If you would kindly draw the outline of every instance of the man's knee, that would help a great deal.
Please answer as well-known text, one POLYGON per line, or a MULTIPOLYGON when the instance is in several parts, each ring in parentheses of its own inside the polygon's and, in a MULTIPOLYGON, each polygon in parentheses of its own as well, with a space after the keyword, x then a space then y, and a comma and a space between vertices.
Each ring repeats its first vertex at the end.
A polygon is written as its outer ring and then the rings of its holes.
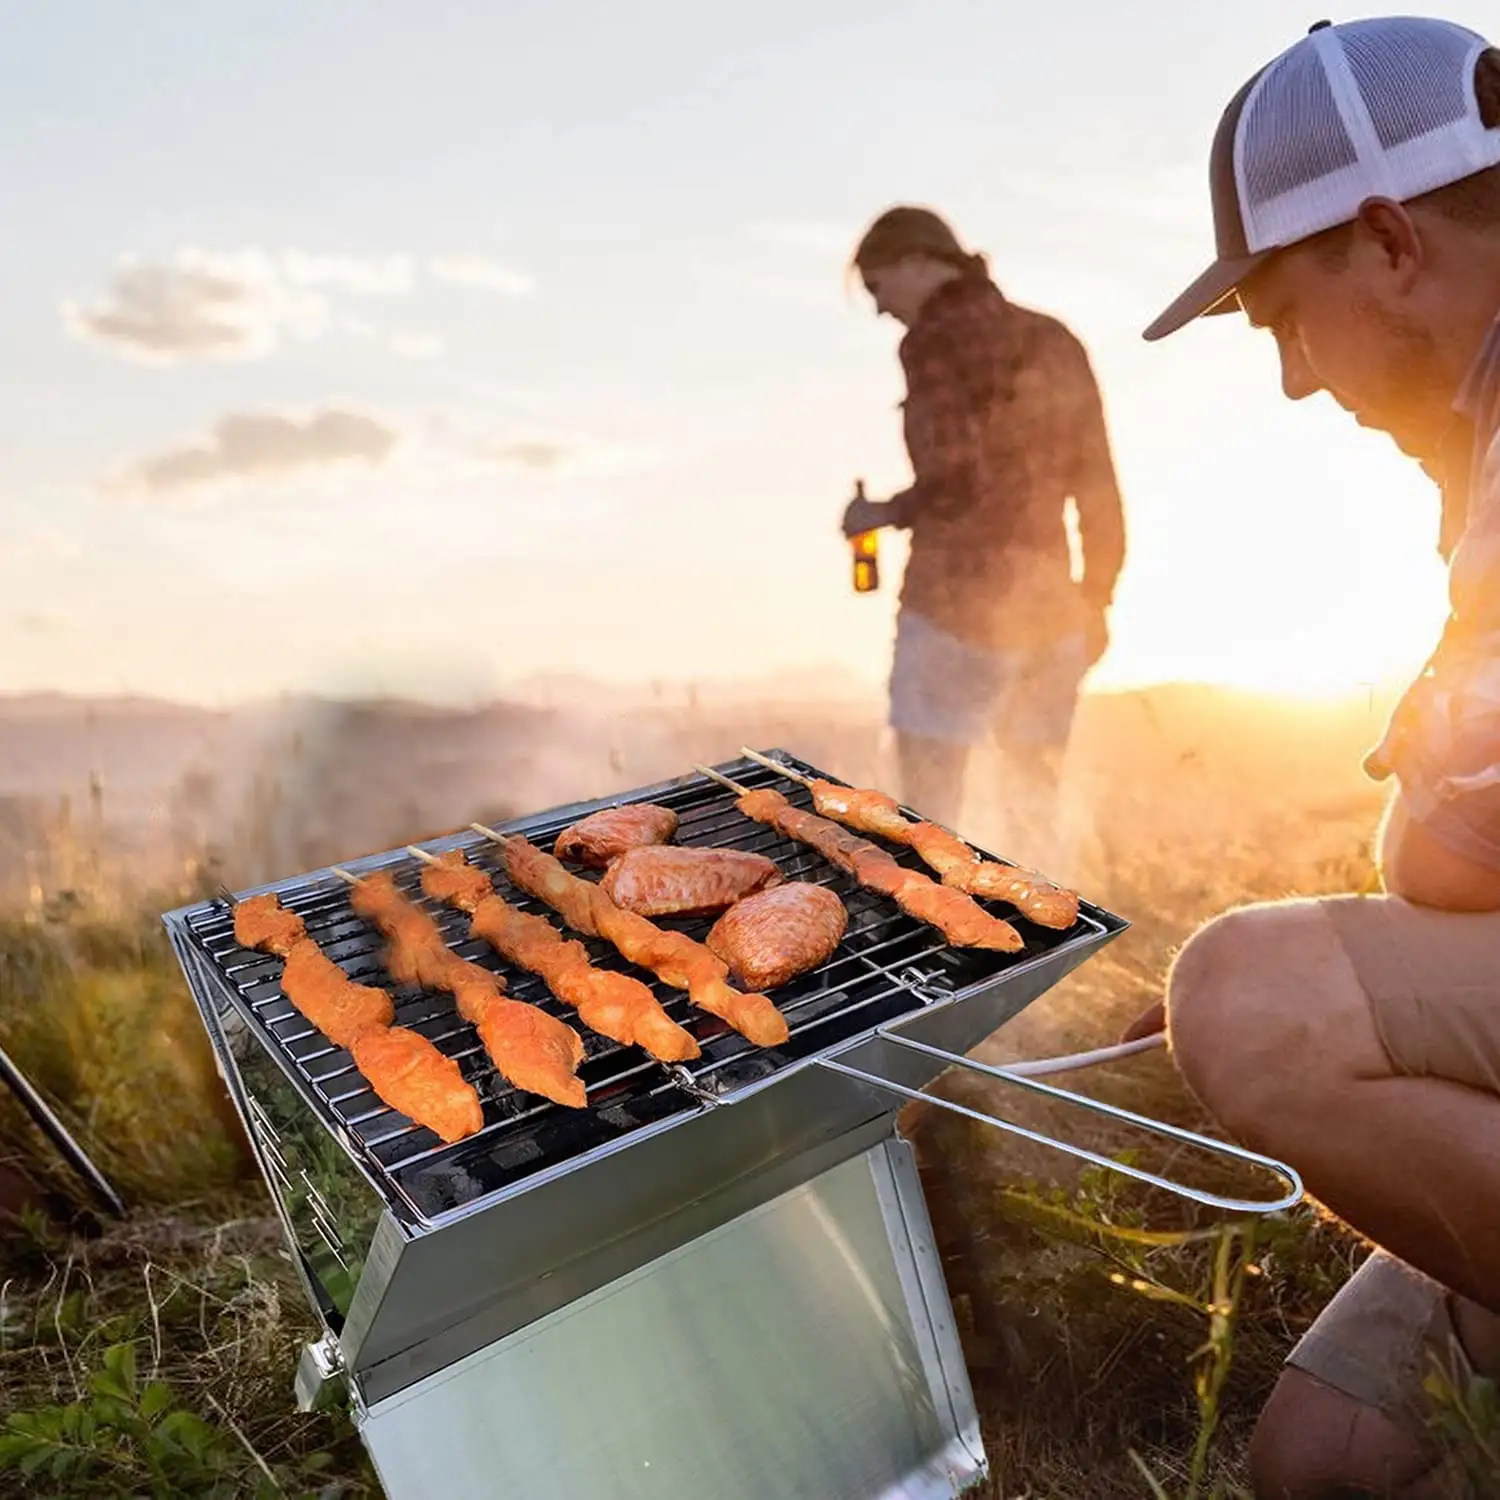
POLYGON ((1359 1493, 1398 1494, 1430 1470, 1436 1456, 1416 1430, 1297 1369, 1289 1367, 1280 1378, 1260 1416, 1249 1449, 1249 1466, 1256 1500, 1323 1500, 1334 1495, 1359 1493))
POLYGON ((1352 976, 1329 920, 1315 902, 1287 902, 1245 907, 1224 914, 1197 931, 1179 953, 1169 977, 1167 999, 1169 1035, 1175 1062, 1193 1092, 1228 1131, 1252 1145, 1266 1143, 1266 1125, 1292 1107, 1311 1083, 1308 1070, 1336 1069, 1339 1061, 1318 1043, 1332 1016, 1358 1000, 1352 976))

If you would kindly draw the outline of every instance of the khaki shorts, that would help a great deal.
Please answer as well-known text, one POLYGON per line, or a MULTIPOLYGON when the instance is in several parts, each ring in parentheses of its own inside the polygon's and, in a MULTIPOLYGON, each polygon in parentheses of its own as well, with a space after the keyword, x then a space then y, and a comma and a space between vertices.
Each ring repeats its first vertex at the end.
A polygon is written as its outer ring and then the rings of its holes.
MULTIPOLYGON (((1331 897, 1322 902, 1368 997, 1378 1034, 1396 1073, 1438 1077, 1500 1096, 1500 914, 1473 915, 1442 912, 1383 897, 1331 897)), ((1398 1420, 1408 1420, 1423 1409, 1422 1383, 1436 1357, 1456 1377, 1469 1373, 1466 1359, 1453 1334, 1450 1294, 1443 1287, 1389 1255, 1375 1252, 1331 1301, 1288 1357, 1288 1363, 1398 1420)))
POLYGON ((1464 914, 1419 907, 1394 897, 1328 897, 1320 903, 1331 919, 1369 1001, 1379 1037, 1397 1074, 1443 1078, 1500 1096, 1500 913, 1464 914))
POLYGON ((1332 1299, 1288 1355, 1286 1363, 1408 1426, 1423 1425, 1430 1405, 1422 1388, 1436 1361, 1459 1389, 1474 1372, 1454 1331, 1451 1303, 1463 1300, 1402 1262, 1377 1250, 1332 1299))

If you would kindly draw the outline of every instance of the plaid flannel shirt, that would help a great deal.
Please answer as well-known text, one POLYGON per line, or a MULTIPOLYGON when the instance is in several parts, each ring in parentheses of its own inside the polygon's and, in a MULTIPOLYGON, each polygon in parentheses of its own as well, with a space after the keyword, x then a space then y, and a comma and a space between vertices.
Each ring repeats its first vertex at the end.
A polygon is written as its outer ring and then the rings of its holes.
MULTIPOLYGON (((1382 742, 1366 764, 1375 777, 1395 773, 1411 816, 1454 852, 1488 868, 1500 869, 1500 323, 1497 318, 1454 406, 1473 433, 1461 507, 1462 527, 1448 555, 1450 615, 1437 649, 1398 705, 1382 742)), ((1456 508, 1447 496, 1444 513, 1451 518, 1456 508)))
POLYGON ((915 482, 896 499, 897 524, 911 528, 911 544, 901 604, 969 643, 996 650, 1077 630, 1082 611, 1110 603, 1125 551, 1123 515, 1098 387, 1082 344, 1057 320, 1011 303, 981 274, 948 283, 933 294, 900 346, 906 381, 902 426, 915 482), (1085 569, 1081 585, 1074 585, 1063 511, 1069 496, 1076 502, 1085 569))

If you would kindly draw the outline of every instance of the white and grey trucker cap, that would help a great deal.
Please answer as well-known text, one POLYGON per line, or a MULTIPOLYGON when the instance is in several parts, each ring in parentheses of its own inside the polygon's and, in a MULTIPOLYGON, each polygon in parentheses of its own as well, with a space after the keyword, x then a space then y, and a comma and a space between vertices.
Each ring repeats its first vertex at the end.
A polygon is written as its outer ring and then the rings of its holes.
POLYGON ((1469 29, 1437 19, 1389 17, 1334 24, 1323 20, 1246 83, 1223 114, 1211 148, 1210 178, 1217 258, 1145 331, 1146 340, 1159 340, 1202 314, 1234 310, 1236 287, 1256 265, 1274 251, 1356 218, 1362 203, 1375 196, 1404 202, 1500 163, 1500 129, 1485 128, 1474 88, 1475 64, 1490 43, 1469 29))

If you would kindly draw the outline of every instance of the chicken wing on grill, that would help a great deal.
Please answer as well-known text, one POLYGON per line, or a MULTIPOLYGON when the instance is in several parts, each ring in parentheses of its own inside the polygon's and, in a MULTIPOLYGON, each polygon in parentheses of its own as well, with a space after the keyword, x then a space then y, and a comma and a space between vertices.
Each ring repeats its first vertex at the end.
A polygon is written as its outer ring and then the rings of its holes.
POLYGON ((754 990, 770 990, 824 962, 837 948, 847 929, 848 916, 843 901, 829 888, 806 882, 790 882, 739 900, 716 922, 706 938, 706 946, 725 962, 735 980, 754 990))
POLYGON ((553 850, 556 857, 603 870, 614 859, 634 848, 665 843, 677 832, 679 818, 673 810, 654 804, 635 804, 601 810, 566 829, 559 835, 553 850))
POLYGON ((775 863, 763 855, 732 849, 667 846, 635 848, 611 863, 600 883, 601 887, 618 906, 642 916, 695 916, 722 912, 739 899, 779 884, 783 878, 775 863))

